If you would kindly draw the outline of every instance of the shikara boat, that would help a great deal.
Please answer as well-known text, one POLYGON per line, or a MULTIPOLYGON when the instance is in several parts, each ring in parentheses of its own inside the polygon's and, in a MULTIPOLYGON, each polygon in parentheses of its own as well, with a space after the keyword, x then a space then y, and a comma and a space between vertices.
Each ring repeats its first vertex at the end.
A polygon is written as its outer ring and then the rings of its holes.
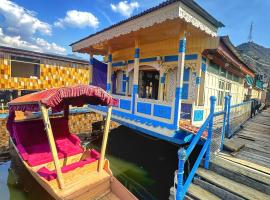
POLYGON ((112 107, 118 104, 117 100, 113 98, 101 88, 87 85, 77 85, 79 86, 56 88, 50 89, 26 95, 13 100, 9 104, 9 116, 7 124, 7 128, 10 134, 11 142, 19 157, 27 169, 42 187, 55 199, 75 200, 102 199, 116 199, 133 200, 137 198, 124 187, 113 175, 110 169, 109 161, 105 159, 105 154, 111 117, 112 107), (75 134, 71 134, 69 130, 68 124, 69 106, 82 106, 86 104, 108 106, 106 121, 102 144, 100 153, 94 149, 86 149, 81 145, 81 141, 75 134), (27 116, 19 119, 15 118, 18 111, 27 113, 27 116), (38 118, 30 118, 32 112, 37 112, 42 115, 38 118), (59 117, 53 117, 48 114, 51 113, 60 112, 64 113, 59 117))

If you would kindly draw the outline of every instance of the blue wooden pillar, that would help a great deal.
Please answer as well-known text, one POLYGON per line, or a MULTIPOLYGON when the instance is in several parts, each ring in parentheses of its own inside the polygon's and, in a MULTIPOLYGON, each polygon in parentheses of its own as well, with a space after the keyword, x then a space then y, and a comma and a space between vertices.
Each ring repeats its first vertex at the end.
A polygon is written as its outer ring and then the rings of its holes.
POLYGON ((92 85, 93 81, 93 70, 94 60, 93 55, 91 52, 90 54, 89 69, 89 85, 92 85))
POLYGON ((107 80, 106 91, 109 93, 113 92, 112 91, 112 55, 110 52, 108 55, 107 73, 107 80))
POLYGON ((135 46, 136 46, 135 50, 134 59, 134 71, 133 84, 132 101, 132 114, 134 114, 135 113, 136 101, 138 94, 138 89, 139 73, 139 64, 140 52, 140 48, 138 46, 138 41, 137 40, 135 46))
POLYGON ((205 161, 204 164, 204 168, 209 169, 210 156, 211 150, 211 144, 213 128, 213 123, 215 107, 216 98, 215 96, 211 96, 210 99, 210 119, 208 127, 208 134, 207 138, 208 142, 210 139, 209 145, 206 151, 205 161))
POLYGON ((230 123, 230 119, 231 105, 231 95, 229 95, 228 98, 228 108, 227 121, 226 132, 226 136, 229 138, 231 136, 230 123))
POLYGON ((178 154, 178 164, 177 181, 177 185, 176 196, 176 200, 180 200, 184 199, 184 191, 183 193, 184 186, 183 188, 184 184, 183 180, 184 176, 184 169, 186 158, 186 150, 184 148, 180 148, 182 149, 179 149, 178 154))
POLYGON ((224 113, 223 124, 222 129, 221 144, 220 149, 222 152, 223 148, 225 135, 227 126, 227 120, 228 110, 229 96, 225 96, 224 111, 224 113))
POLYGON ((178 60, 177 75, 177 81, 175 94, 174 111, 174 125, 175 129, 179 129, 179 122, 181 114, 181 102, 183 83, 184 66, 185 60, 186 42, 186 38, 184 33, 184 37, 180 39, 179 44, 178 60))

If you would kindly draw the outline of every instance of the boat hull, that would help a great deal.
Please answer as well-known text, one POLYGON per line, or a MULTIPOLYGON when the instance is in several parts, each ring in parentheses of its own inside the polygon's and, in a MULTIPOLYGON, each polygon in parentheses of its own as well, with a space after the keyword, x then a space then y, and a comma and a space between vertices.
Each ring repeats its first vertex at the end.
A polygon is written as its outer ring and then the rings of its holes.
MULTIPOLYGON (((28 165, 28 163, 23 160, 18 151, 15 145, 11 139, 11 153, 12 157, 16 156, 22 162, 24 166, 31 175, 38 183, 41 187, 45 189, 48 194, 54 199, 59 200, 79 200, 98 199, 102 200, 109 199, 137 200, 137 198, 120 183, 113 175, 110 169, 108 160, 105 160, 104 167, 102 172, 97 172, 98 160, 90 165, 83 166, 77 170, 64 174, 63 174, 66 184, 64 188, 60 190, 57 180, 48 181, 39 175, 37 172, 38 167, 32 167, 28 165), (85 173, 90 171, 92 173, 85 173)), ((74 157, 70 159, 75 159, 74 157)))

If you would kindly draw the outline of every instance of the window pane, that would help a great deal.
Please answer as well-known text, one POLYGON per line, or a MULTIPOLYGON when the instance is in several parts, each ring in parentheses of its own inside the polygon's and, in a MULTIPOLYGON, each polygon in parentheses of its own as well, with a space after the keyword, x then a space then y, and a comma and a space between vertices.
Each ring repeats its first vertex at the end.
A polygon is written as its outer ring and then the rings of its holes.
POLYGON ((14 77, 25 77, 23 78, 38 77, 39 79, 40 75, 40 66, 39 64, 31 63, 19 62, 15 61, 11 61, 11 76, 14 77))

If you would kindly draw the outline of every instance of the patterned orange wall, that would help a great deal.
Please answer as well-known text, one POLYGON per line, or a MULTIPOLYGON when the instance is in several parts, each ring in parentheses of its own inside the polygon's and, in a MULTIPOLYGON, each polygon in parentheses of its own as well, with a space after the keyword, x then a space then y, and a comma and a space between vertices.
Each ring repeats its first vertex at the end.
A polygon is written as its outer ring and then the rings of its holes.
POLYGON ((0 59, 0 89, 10 89, 36 90, 49 88, 54 87, 68 86, 72 85, 81 84, 89 84, 89 68, 85 65, 77 65, 76 67, 72 67, 72 63, 64 62, 67 64, 64 66, 57 66, 45 64, 40 65, 40 79, 28 78, 23 78, 11 77, 10 60, 6 59, 0 59))

